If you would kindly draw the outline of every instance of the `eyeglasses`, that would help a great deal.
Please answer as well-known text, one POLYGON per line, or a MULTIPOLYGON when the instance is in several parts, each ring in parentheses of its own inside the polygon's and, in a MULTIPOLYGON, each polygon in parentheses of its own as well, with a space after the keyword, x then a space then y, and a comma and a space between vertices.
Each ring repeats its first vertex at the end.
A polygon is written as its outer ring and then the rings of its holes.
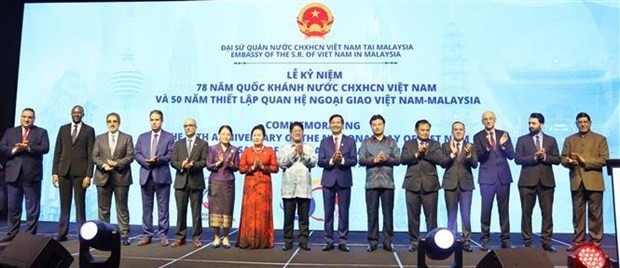
POLYGON ((183 125, 184 128, 189 127, 196 127, 196 125, 192 124, 186 124, 188 125, 183 125))

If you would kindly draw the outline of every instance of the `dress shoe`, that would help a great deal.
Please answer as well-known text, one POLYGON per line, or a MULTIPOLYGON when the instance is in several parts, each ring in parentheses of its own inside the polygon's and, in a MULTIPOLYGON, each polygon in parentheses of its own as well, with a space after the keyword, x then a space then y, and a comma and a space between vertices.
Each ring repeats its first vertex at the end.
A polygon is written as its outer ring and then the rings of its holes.
POLYGON ((525 242, 524 245, 524 247, 528 248, 531 247, 531 242, 525 242))
POLYGON ((504 249, 511 249, 512 247, 511 243, 509 242, 504 242, 501 244, 501 248, 504 249))
POLYGON ((160 245, 163 247, 165 247, 169 245, 168 239, 164 237, 160 238, 160 245))
POLYGON ((551 245, 549 244, 544 245, 542 246, 543 250, 551 252, 557 252, 557 249, 551 245))
POLYGON ((487 242, 483 242, 481 245, 480 250, 483 251, 487 251, 489 250, 488 245, 488 243, 487 242))
POLYGON ((366 250, 367 252, 371 252, 377 250, 377 245, 370 245, 368 246, 367 246, 366 250))
POLYGON ((383 247, 383 249, 390 252, 394 252, 395 250, 392 244, 385 244, 384 242, 383 247))
POLYGON ((582 245, 580 244, 573 243, 571 246, 566 249, 566 250, 570 252, 574 251, 582 245))
MULTIPOLYGON (((65 236, 57 236, 56 239, 56 241, 61 242, 67 241, 69 239, 65 236)), ((13 240, 12 239, 12 237, 8 238, 10 237, 6 237, 2 239, 2 242, 9 241, 13 240), (9 240, 4 240, 7 239, 9 240)))
MULTIPOLYGON (((13 237, 6 236, 8 237, 2 237, 4 238, 0 239, 0 242, 9 242, 13 240, 13 237)), ((62 240, 65 241, 67 240, 65 236, 65 240, 62 240)), ((61 242, 63 242, 61 241, 59 241, 57 238, 57 241, 61 242)))
POLYGON ((335 248, 333 244, 331 243, 327 243, 322 249, 322 251, 329 251, 334 249, 335 248))
POLYGON ((179 247, 184 245, 185 244, 185 240, 178 240, 178 239, 174 241, 171 245, 171 247, 179 247))
POLYGON ((215 249, 220 247, 222 245, 221 241, 217 240, 218 241, 213 241, 212 245, 211 243, 211 248, 215 249))
POLYGON ((127 237, 121 239, 121 244, 125 246, 127 246, 131 244, 129 238, 125 238, 127 237))
POLYGON ((473 252, 473 250, 470 245, 464 245, 463 247, 463 251, 469 252, 473 252))
POLYGON ((306 251, 310 251, 311 249, 308 245, 307 243, 301 243, 299 246, 299 248, 306 251))
POLYGON ((339 250, 345 252, 349 252, 350 250, 351 249, 347 246, 345 245, 347 244, 340 244, 338 247, 339 250))
POLYGON ((231 247, 230 244, 228 237, 224 237, 222 241, 222 244, 223 248, 228 249, 231 247))
POLYGON ((138 242, 138 246, 143 246, 147 245, 151 243, 151 238, 144 238, 138 242))
POLYGON ((198 248, 202 247, 202 244, 200 240, 198 239, 194 239, 192 243, 192 244, 194 248, 198 248))
POLYGON ((413 252, 417 250, 417 245, 411 245, 408 247, 408 251, 410 252, 413 252))
POLYGON ((283 251, 287 251, 292 249, 293 247, 293 246, 292 242, 286 242, 282 248, 283 251))

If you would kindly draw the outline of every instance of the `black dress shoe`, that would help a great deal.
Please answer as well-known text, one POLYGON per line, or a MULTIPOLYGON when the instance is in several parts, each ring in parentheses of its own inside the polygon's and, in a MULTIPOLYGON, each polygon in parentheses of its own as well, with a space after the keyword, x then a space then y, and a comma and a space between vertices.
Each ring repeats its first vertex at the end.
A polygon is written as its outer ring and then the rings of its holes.
POLYGON ((383 249, 390 252, 394 252, 395 251, 394 247, 390 244, 383 244, 383 249))
POLYGON ((557 252, 557 249, 551 245, 549 244, 543 245, 543 250, 551 252, 557 252))
POLYGON ((331 243, 329 243, 325 245, 322 249, 322 251, 329 251, 334 249, 336 247, 331 243))
POLYGON ((473 252, 473 250, 470 245, 464 245, 463 247, 463 251, 469 252, 473 252))
POLYGON ((121 241, 122 245, 127 246, 129 246, 131 244, 128 238, 123 238, 121 241))
POLYGON ((310 251, 312 249, 307 245, 309 244, 303 243, 299 245, 299 248, 306 251, 310 251))
POLYGON ((4 238, 0 239, 0 242, 9 242, 13 240, 13 237, 6 236, 8 237, 2 237, 4 238))
POLYGON ((347 244, 340 244, 338 247, 338 249, 344 252, 349 252, 350 250, 351 249, 347 246, 345 245, 347 244))
POLYGON ((524 245, 524 247, 528 248, 531 247, 531 242, 525 242, 524 245))
POLYGON ((410 252, 413 252, 417 250, 417 245, 411 245, 408 247, 408 251, 410 252))
POLYGON ((65 236, 57 236, 56 239, 56 241, 61 242, 67 241, 69 239, 65 236))
POLYGON ((483 242, 481 245, 480 250, 483 251, 487 251, 489 250, 488 245, 486 242, 483 242))
POLYGON ((287 251, 292 249, 293 245, 291 244, 293 243, 287 242, 282 248, 283 251, 287 251))
POLYGON ((377 250, 377 245, 370 245, 368 246, 367 246, 366 250, 367 252, 371 252, 377 250))
POLYGON ((511 249, 512 247, 511 243, 509 242, 504 242, 506 243, 502 243, 501 246, 502 249, 511 249))
POLYGON ((581 246, 581 244, 577 244, 573 243, 571 246, 566 249, 566 250, 570 252, 574 251, 581 246))

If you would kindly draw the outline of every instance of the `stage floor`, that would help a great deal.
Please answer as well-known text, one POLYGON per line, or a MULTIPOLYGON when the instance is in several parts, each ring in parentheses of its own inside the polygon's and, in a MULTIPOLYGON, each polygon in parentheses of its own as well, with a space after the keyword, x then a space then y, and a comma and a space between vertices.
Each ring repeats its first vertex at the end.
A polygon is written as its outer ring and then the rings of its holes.
MULTIPOLYGON (((203 232, 203 247, 194 249, 189 242, 184 246, 176 248, 166 247, 161 247, 156 239, 152 244, 145 246, 136 246, 141 234, 141 226, 131 226, 132 245, 121 247, 122 254, 121 267, 211 267, 417 267, 417 252, 407 252, 408 241, 407 234, 402 232, 395 234, 394 243, 397 252, 389 252, 379 249, 373 252, 366 252, 366 234, 362 232, 350 232, 348 246, 352 249, 348 253, 337 250, 325 252, 320 250, 324 244, 321 230, 315 230, 311 232, 310 241, 311 251, 302 251, 295 246, 292 250, 282 251, 283 242, 281 230, 276 230, 275 240, 276 244, 273 249, 251 250, 245 250, 234 247, 234 241, 236 237, 236 230, 231 231, 231 243, 233 247, 228 249, 221 248, 211 249, 212 233, 207 227, 203 232)), ((566 248, 570 245, 573 234, 555 234, 552 244, 559 250, 555 253, 544 252, 556 267, 567 267, 567 254, 566 248)), ((479 249, 480 237, 479 233, 472 234, 474 253, 463 252, 463 267, 475 267, 487 253, 479 249)), ((75 258, 72 267, 79 267, 79 243, 74 226, 69 234, 69 240, 61 243, 75 258)), ((602 247, 606 254, 612 258, 617 259, 615 236, 606 235, 602 247)), ((56 223, 48 222, 41 222, 39 228, 39 235, 52 238, 56 236, 56 223)), ((454 261, 450 258, 442 261, 429 260, 426 264, 432 267, 449 267, 454 261)), ((494 233, 489 244, 492 251, 500 246, 499 235, 494 233)), ((514 233, 511 237, 514 248, 522 247, 520 234, 514 233)), ((109 253, 93 251, 94 257, 108 257, 109 253)), ((6 232, 6 227, 4 222, 0 227, 0 235, 5 236, 6 232)), ((533 247, 541 247, 537 235, 533 242, 533 247)), ((170 244, 174 238, 174 228, 171 228, 169 234, 170 244)), ((10 243, 0 244, 1 251, 10 243)), ((192 233, 190 228, 188 235, 192 233)))

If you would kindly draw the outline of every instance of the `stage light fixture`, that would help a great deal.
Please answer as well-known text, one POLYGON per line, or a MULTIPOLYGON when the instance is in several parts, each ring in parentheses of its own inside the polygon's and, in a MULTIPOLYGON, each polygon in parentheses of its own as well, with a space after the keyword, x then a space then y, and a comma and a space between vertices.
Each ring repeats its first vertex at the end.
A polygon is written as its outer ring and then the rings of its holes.
POLYGON ((454 255, 454 262, 451 267, 462 267, 462 242, 460 239, 456 239, 454 234, 449 230, 445 228, 436 228, 428 233, 426 236, 421 238, 419 242, 418 255, 418 267, 426 268, 426 257, 435 260, 442 260, 454 255))
POLYGON ((120 263, 121 247, 121 243, 120 232, 116 226, 100 221, 91 220, 84 223, 80 229, 80 234, 79 238, 80 242, 80 267, 119 267, 120 263), (110 252, 110 256, 105 260, 96 260, 90 252, 90 248, 93 248, 102 251, 110 252))
POLYGON ((615 263, 610 261, 609 257, 605 255, 601 248, 595 245, 587 243, 589 244, 584 244, 578 247, 573 253, 569 254, 567 261, 569 268, 598 268, 617 267, 617 262, 615 263))

